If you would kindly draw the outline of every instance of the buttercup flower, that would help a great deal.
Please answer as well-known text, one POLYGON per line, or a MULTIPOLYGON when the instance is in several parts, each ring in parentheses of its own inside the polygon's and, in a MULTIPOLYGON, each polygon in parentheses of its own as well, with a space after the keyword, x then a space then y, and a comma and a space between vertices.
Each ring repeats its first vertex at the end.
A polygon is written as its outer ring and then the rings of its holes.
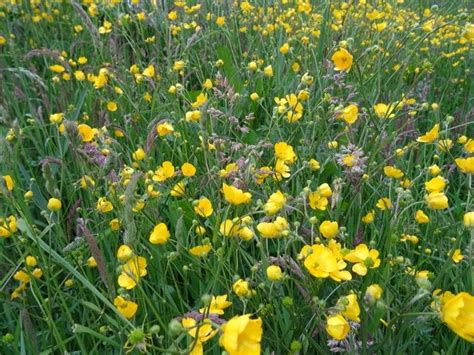
POLYGON ((259 318, 251 320, 250 315, 236 316, 229 320, 222 328, 223 333, 219 341, 221 346, 231 355, 258 355, 261 351, 261 347, 260 343, 262 338, 262 320, 259 318))

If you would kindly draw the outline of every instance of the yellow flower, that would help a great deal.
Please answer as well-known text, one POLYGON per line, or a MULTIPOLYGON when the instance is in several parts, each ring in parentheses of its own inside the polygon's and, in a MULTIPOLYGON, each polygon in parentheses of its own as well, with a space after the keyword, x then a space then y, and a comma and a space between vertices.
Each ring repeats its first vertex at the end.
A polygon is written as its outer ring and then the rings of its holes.
POLYGON ((90 142, 94 138, 95 134, 94 130, 89 126, 86 124, 81 124, 77 126, 78 130, 83 142, 90 142))
POLYGON ((25 264, 29 267, 35 267, 37 265, 37 261, 35 257, 30 255, 28 255, 25 259, 25 264))
POLYGON ((188 317, 181 320, 182 326, 188 330, 188 334, 192 337, 195 338, 195 342, 192 346, 192 350, 190 350, 189 355, 203 355, 203 343, 204 343, 216 335, 218 331, 217 329, 213 330, 211 322, 209 319, 204 319, 200 324, 193 318, 188 317))
POLYGON ((417 142, 426 143, 431 143, 438 138, 439 134, 439 130, 440 126, 439 124, 435 124, 431 129, 431 130, 427 132, 423 135, 417 138, 417 142))
POLYGON ((381 298, 383 291, 383 289, 377 284, 373 284, 369 286, 368 286, 365 293, 365 299, 370 302, 373 302, 378 300, 381 298))
POLYGON ((146 158, 146 153, 142 148, 138 148, 132 155, 132 158, 137 161, 141 161, 146 158))
POLYGON ((249 295, 250 293, 250 288, 248 282, 241 279, 239 279, 233 284, 232 288, 235 294, 239 296, 240 297, 245 297, 249 295))
POLYGON ((289 228, 287 220, 283 217, 278 216, 274 222, 262 222, 257 225, 257 229, 263 238, 276 238, 281 236, 285 236, 288 232, 289 228))
POLYGON ((384 174, 388 177, 399 179, 403 177, 404 175, 404 174, 401 170, 396 168, 392 166, 385 166, 384 169, 384 174))
POLYGON ((464 256, 462 254, 460 249, 455 249, 452 254, 451 257, 452 260, 456 263, 458 263, 464 259, 464 256))
POLYGON ((61 123, 63 119, 64 114, 62 113, 54 113, 56 114, 51 114, 49 118, 50 122, 57 124, 61 123))
POLYGON ((425 224, 429 222, 430 220, 428 216, 421 210, 417 210, 415 214, 415 219, 417 223, 421 224, 425 224))
POLYGON ((113 219, 109 222, 109 224, 110 228, 114 231, 116 231, 120 229, 120 220, 117 218, 113 219))
POLYGON ((15 185, 13 180, 10 175, 5 175, 4 177, 3 175, 3 180, 6 187, 8 191, 12 191, 15 185))
POLYGON ((247 203, 251 202, 252 196, 249 192, 244 192, 236 187, 224 183, 222 189, 222 191, 224 195, 225 200, 229 203, 233 205, 247 204, 247 203))
POLYGON ((174 132, 174 127, 169 123, 165 122, 165 123, 158 124, 156 127, 156 130, 159 136, 162 137, 174 132))
POLYGON ((284 55, 288 53, 290 48, 289 44, 288 43, 284 43, 279 49, 280 53, 284 55))
POLYGON ((124 263, 126 262, 133 257, 134 254, 132 250, 129 246, 124 244, 125 245, 121 245, 117 251, 117 258, 120 262, 124 263))
MULTIPOLYGON (((310 274, 318 278, 325 278, 329 277, 338 282, 345 280, 351 280, 352 276, 349 271, 344 270, 346 264, 335 251, 332 249, 321 244, 315 244, 310 247, 311 253, 307 255, 304 261, 304 265, 310 274)), ((308 248, 304 248, 301 253, 302 255, 305 251, 308 251, 308 248)))
POLYGON ((15 216, 12 215, 7 218, 7 222, 2 218, 0 218, 0 237, 8 238, 9 237, 14 233, 17 231, 17 221, 15 216))
POLYGON ((96 207, 97 211, 101 212, 102 213, 107 213, 113 210, 113 206, 111 202, 108 201, 105 197, 101 197, 97 202, 96 207))
POLYGON ((369 224, 373 222, 375 217, 375 214, 374 210, 369 211, 366 215, 362 217, 362 222, 366 224, 369 224))
POLYGON ((337 340, 341 340, 345 339, 350 329, 349 323, 347 321, 342 315, 338 314, 328 318, 326 322, 326 330, 329 335, 333 338, 337 340))
POLYGON ((196 101, 191 104, 192 108, 194 108, 195 109, 200 107, 206 103, 208 98, 206 93, 202 92, 197 96, 196 101))
POLYGON ((328 220, 324 220, 319 227, 320 232, 324 237, 329 239, 332 238, 338 234, 339 228, 338 223, 334 221, 332 222, 328 220))
POLYGON ((186 112, 185 117, 186 121, 199 121, 201 117, 201 112, 198 110, 193 110, 195 111, 190 111, 186 112))
POLYGON ((439 140, 437 145, 439 150, 444 151, 444 152, 448 151, 452 148, 453 144, 453 143, 451 139, 442 139, 444 140, 439 140))
POLYGON ((396 105, 387 105, 383 103, 376 103, 378 104, 374 105, 374 109, 375 113, 378 118, 393 118, 395 115, 393 113, 395 106, 396 105))
POLYGON ((446 195, 442 192, 433 192, 426 196, 425 199, 429 208, 436 209, 436 210, 441 209, 445 209, 449 207, 448 199, 446 195))
POLYGON ((193 247, 189 249, 189 253, 195 256, 202 257, 206 256, 212 249, 212 245, 209 243, 201 245, 200 245, 193 247))
POLYGON ((195 213, 202 217, 208 217, 213 214, 213 209, 212 204, 210 200, 204 197, 199 200, 194 208, 195 213))
POLYGON ((250 96, 250 99, 253 101, 257 101, 259 99, 259 95, 258 94, 254 92, 254 94, 253 92, 250 96))
POLYGON ((358 106, 353 104, 349 104, 349 105, 340 110, 337 115, 337 118, 342 119, 347 123, 350 125, 354 124, 357 121, 358 117, 358 106))
POLYGON ((149 241, 153 244, 163 244, 167 242, 170 236, 170 233, 167 226, 163 223, 158 223, 153 229, 149 237, 149 241))
POLYGON ((263 207, 264 212, 269 216, 273 215, 280 211, 284 206, 286 203, 286 198, 282 192, 278 190, 277 192, 273 193, 263 207))
POLYGON ((320 168, 320 163, 315 159, 310 159, 308 163, 309 164, 309 168, 313 171, 319 170, 320 168))
POLYGON ((224 220, 226 221, 221 222, 220 226, 219 231, 223 236, 230 237, 237 236, 240 228, 239 223, 229 219, 224 220))
POLYGON ((93 187, 95 186, 95 182, 90 176, 86 175, 85 175, 81 178, 80 183, 82 189, 86 189, 89 187, 93 187))
POLYGON ((87 266, 90 268, 95 268, 97 267, 97 263, 94 257, 93 258, 92 256, 87 259, 87 266))
POLYGON ((433 178, 427 182, 425 182, 425 189, 429 192, 427 193, 437 192, 441 192, 444 190, 446 183, 443 177, 439 176, 438 176, 434 178, 433 178))
POLYGON ((446 323, 450 329, 454 331, 460 337, 470 342, 474 342, 474 296, 473 296, 466 292, 462 292, 455 295, 450 295, 446 301, 442 303, 440 310, 442 321, 446 323))
POLYGON ((351 320, 356 322, 360 322, 360 317, 359 319, 360 312, 360 308, 358 303, 357 296, 357 295, 352 293, 344 297, 341 297, 337 302, 339 307, 342 311, 342 315, 351 320))
POLYGON ((226 165, 224 169, 221 169, 219 172, 219 176, 223 177, 227 177, 233 173, 238 171, 238 167, 236 163, 230 163, 226 165))
POLYGON ((458 168, 464 173, 474 174, 474 157, 471 157, 467 158, 459 158, 455 159, 455 162, 458 168))
POLYGON ((271 281, 279 281, 283 278, 283 274, 281 268, 277 265, 269 265, 271 266, 267 267, 266 272, 267 278, 271 281))
POLYGON ((118 282, 119 286, 128 289, 133 289, 138 283, 141 277, 147 276, 147 260, 143 257, 139 256, 135 256, 130 259, 123 265, 121 273, 118 278, 118 282))
POLYGON ((54 72, 57 73, 62 73, 66 70, 65 69, 62 65, 56 64, 54 65, 49 66, 49 69, 54 72))
POLYGON ((138 306, 135 302, 125 300, 122 296, 117 296, 114 300, 114 304, 118 310, 125 318, 130 319, 134 316, 138 308, 138 306))
POLYGON ((219 341, 220 345, 224 348, 229 355, 259 355, 261 352, 261 346, 260 344, 262 336, 262 320, 259 318, 251 320, 250 315, 235 316, 222 326, 222 335, 219 341))
POLYGON ((152 178, 153 180, 158 182, 162 182, 174 176, 175 170, 174 166, 173 165, 170 161, 166 161, 162 163, 162 164, 155 172, 152 178))
POLYGON ((271 65, 269 65, 263 69, 264 75, 268 77, 272 77, 273 75, 273 70, 271 65))
POLYGON ((184 176, 189 177, 195 176, 196 170, 195 166, 190 163, 185 163, 181 166, 181 170, 184 176))
POLYGON ((295 154, 292 146, 284 142, 279 142, 274 145, 274 153, 276 158, 286 163, 290 164, 294 163, 297 159, 297 158, 296 154, 295 154))
POLYGON ((115 102, 111 101, 107 103, 107 110, 111 112, 113 112, 117 111, 118 106, 117 105, 115 102))
POLYGON ((169 15, 167 16, 169 20, 173 21, 177 19, 178 15, 177 17, 177 11, 171 11, 167 14, 169 15))
POLYGON ((199 309, 200 314, 201 313, 218 314, 220 315, 224 314, 224 310, 232 305, 232 302, 228 301, 227 300, 228 295, 222 295, 218 296, 212 296, 212 298, 209 307, 206 307, 199 309))
POLYGON ((390 199, 386 197, 379 199, 376 205, 376 207, 383 211, 387 209, 391 209, 392 207, 392 203, 390 199))
POLYGON ((283 179, 284 178, 289 178, 291 174, 290 173, 290 168, 285 163, 283 160, 277 159, 274 169, 275 172, 273 176, 275 180, 279 181, 283 179))
POLYGON ((345 71, 350 69, 353 63, 353 57, 345 48, 341 48, 333 54, 331 58, 334 64, 336 72, 337 71, 345 71))
POLYGON ((428 172, 431 174, 429 175, 435 176, 440 174, 441 170, 438 165, 435 164, 428 167, 428 172))
POLYGON ((47 205, 47 208, 52 211, 57 211, 61 209, 62 205, 61 201, 59 199, 55 198, 50 198, 47 205))
POLYGON ((153 65, 149 65, 147 68, 145 68, 142 74, 144 76, 149 78, 153 78, 155 75, 155 69, 153 65))
POLYGON ((474 228, 474 212, 468 212, 464 214, 463 219, 464 226, 467 228, 474 228))
POLYGON ((182 181, 174 185, 170 191, 170 195, 174 197, 180 197, 184 196, 185 192, 185 183, 182 181))
POLYGON ((379 258, 379 252, 374 249, 369 250, 366 244, 358 244, 356 248, 344 256, 344 259, 354 264, 351 270, 359 275, 366 276, 368 268, 378 268, 381 262, 379 258))

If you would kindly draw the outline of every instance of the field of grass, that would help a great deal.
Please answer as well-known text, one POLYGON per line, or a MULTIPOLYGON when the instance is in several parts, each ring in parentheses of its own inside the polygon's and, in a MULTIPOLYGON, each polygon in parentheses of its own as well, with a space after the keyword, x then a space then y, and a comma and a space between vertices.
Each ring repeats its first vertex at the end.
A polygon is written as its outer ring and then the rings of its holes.
POLYGON ((335 352, 355 354, 466 354, 474 352, 474 185, 474 107, 473 74, 474 14, 471 1, 271 0, 0 0, 0 354, 113 354, 126 353, 185 354, 325 354, 335 352))

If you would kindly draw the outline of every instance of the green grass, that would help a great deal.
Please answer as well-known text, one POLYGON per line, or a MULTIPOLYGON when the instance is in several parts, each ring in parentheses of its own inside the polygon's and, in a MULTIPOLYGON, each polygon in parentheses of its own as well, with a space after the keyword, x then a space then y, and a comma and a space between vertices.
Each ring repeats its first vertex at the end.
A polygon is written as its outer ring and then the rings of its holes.
MULTIPOLYGON (((181 317, 208 305, 210 295, 225 295, 233 304, 211 324, 217 335, 203 344, 205 353, 220 354, 221 323, 246 313, 262 320, 261 353, 329 353, 334 344, 325 329, 328 317, 344 312, 337 300, 354 292, 359 298, 360 324, 351 323, 351 330, 340 346, 350 353, 425 353, 468 354, 473 344, 459 336, 442 321, 436 289, 473 296, 473 230, 463 223, 464 214, 473 211, 472 175, 458 168, 455 159, 472 157, 474 133, 472 67, 472 7, 468 1, 395 1, 371 2, 312 1, 252 1, 252 12, 230 1, 188 1, 186 7, 170 1, 141 1, 136 6, 120 0, 113 6, 101 1, 0 1, 0 175, 12 177, 14 189, 0 183, 0 219, 15 215, 18 229, 6 238, 0 237, 0 353, 114 353, 148 351, 152 353, 189 353, 194 340, 181 326, 181 317), (311 275, 300 253, 304 245, 330 243, 318 230, 324 220, 338 221, 337 241, 344 256, 361 242, 378 251, 381 264, 362 277, 351 270, 353 263, 345 261, 353 279, 340 282, 311 275), (128 291, 117 285, 123 264, 115 255, 123 243, 147 260, 147 273, 128 291), (289 165, 289 176, 279 180, 269 176, 260 184, 257 180, 261 167, 276 167, 274 145, 282 141, 292 146, 298 159, 289 165), (434 210, 427 205, 425 183, 434 177, 428 168, 438 164, 450 207, 434 210), (298 122, 288 123, 286 109, 279 112, 276 100, 306 90, 309 98, 301 101, 303 113, 298 122), (237 220, 250 215, 251 240, 223 236, 220 224, 227 219, 237 220), (307 195, 325 182, 333 189, 326 210, 311 209, 307 195), (278 215, 288 220, 288 230, 277 238, 264 238, 257 225, 275 220, 278 215), (232 205, 223 196, 223 182, 253 194, 250 204, 232 205), (287 197, 283 208, 274 216, 266 216, 263 206, 278 189, 287 197), (354 57, 349 71, 336 71, 331 57, 344 46, 354 57), (18 298, 11 295, 21 283, 13 278, 21 269, 31 272, 36 267, 42 270, 42 277, 32 277, 18 298), (127 320, 113 304, 119 294, 139 305, 135 316, 127 320), (162 245, 150 244, 149 237, 155 225, 165 222, 172 236, 162 245), (355 168, 340 163, 346 146, 360 151, 364 159, 355 168), (194 212, 195 201, 204 196, 212 202, 213 213, 205 219, 194 212), (175 175, 159 183, 152 177, 164 161, 173 162, 175 175), (358 120, 352 126, 336 116, 350 103, 358 106, 358 120), (240 298, 231 287, 239 279, 247 280, 254 293, 240 298), (281 281, 268 280, 265 268, 278 263, 285 274, 281 281), (416 141, 436 124, 440 125, 439 137, 429 144, 416 141), (365 296, 368 285, 377 284, 383 289, 382 297, 373 303, 365 296), (373 106, 382 102, 394 108, 392 117, 378 118, 373 106), (105 86, 96 89, 90 78, 106 68, 108 80, 105 86), (80 123, 95 129, 95 137, 87 144, 78 132, 80 123), (211 243, 213 248, 205 258, 191 255, 190 248, 211 243), (156 133, 157 123, 172 123, 174 132, 160 138, 156 133), (194 177, 183 177, 179 169, 187 161, 198 169, 194 177), (114 207, 108 214, 97 211, 97 201, 104 196, 114 207), (395 166, 404 173, 403 178, 391 178, 384 174, 385 166, 395 166), (51 197, 60 198, 63 208, 53 212, 46 207, 51 197), (186 183, 184 196, 171 196, 171 191, 180 180, 186 183), (428 224, 416 223, 415 212, 421 209, 431 218, 428 224), (196 109, 191 106, 201 92, 207 92, 208 101, 196 109), (237 170, 225 178, 219 173, 229 163, 237 163, 237 170), (383 197, 391 199, 392 208, 382 211, 375 205, 383 197), (199 110, 202 116, 196 123, 185 119, 187 111, 199 110), (399 241, 403 234, 418 236, 418 244, 399 241), (457 248, 465 258, 456 264, 449 255, 457 248), (49 120, 54 113, 63 113, 62 127, 49 120), (133 155, 140 147, 147 153, 143 161, 134 160, 133 155), (361 218, 374 209, 374 222, 365 224, 361 218), (156 74, 149 79, 141 74, 151 64, 156 74), (37 259, 37 266, 26 267, 25 258, 30 255, 37 259), (443 151, 439 141, 450 139, 451 148, 443 151), (81 187, 82 177, 89 176, 95 183, 81 187), (111 32, 101 34, 105 20, 111 23, 111 32), (118 218, 121 228, 113 231, 109 222, 118 218), (271 64, 274 76, 267 77, 262 70, 271 64), (310 170, 310 159, 318 160, 320 169, 310 170), (429 271, 428 280, 414 276, 423 270, 429 271), (50 66, 63 65, 64 73, 55 73, 50 66), (285 42, 292 48, 284 55, 279 50, 285 42), (186 62, 182 70, 173 70, 176 61, 186 62), (226 17, 224 26, 216 25, 218 15, 226 17), (113 113, 106 108, 112 100, 118 107, 113 113), (259 66, 255 72, 247 68, 252 60, 259 66), (88 266, 90 256, 97 260, 97 267, 88 266), (196 232, 197 225, 205 227, 204 236, 196 232), (137 201, 145 202, 142 210, 135 210, 137 201), (77 80, 78 70, 82 71, 86 80, 77 80), (377 32, 374 23, 387 25, 377 32), (214 88, 203 88, 209 78, 214 88), (176 10, 176 20, 167 15, 176 10), (80 56, 88 61, 79 65, 80 56), (257 92, 259 100, 249 98, 257 92)), ((463 330, 473 325, 461 320, 463 330)))

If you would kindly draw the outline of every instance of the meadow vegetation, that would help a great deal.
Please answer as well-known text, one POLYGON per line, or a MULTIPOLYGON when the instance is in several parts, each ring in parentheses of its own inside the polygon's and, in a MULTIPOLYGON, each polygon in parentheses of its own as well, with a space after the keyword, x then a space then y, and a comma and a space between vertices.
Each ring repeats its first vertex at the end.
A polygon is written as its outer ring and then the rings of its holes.
POLYGON ((185 0, 0 0, 0 339, 0 354, 55 354, 162 353, 173 354, 324 354, 334 352, 357 354, 467 354, 473 352, 474 332, 474 200, 473 196, 474 152, 473 64, 474 18, 471 1, 359 0, 312 1, 306 0, 203 1, 185 0))

